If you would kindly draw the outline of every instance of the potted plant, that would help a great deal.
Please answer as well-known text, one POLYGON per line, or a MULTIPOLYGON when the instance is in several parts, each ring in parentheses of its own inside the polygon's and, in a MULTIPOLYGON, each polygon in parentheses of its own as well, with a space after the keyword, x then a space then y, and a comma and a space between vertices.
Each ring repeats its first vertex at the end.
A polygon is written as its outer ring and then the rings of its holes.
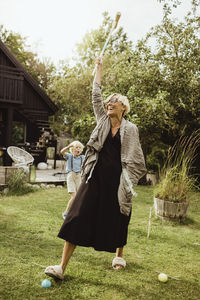
POLYGON ((158 184, 154 190, 154 204, 155 214, 165 220, 168 219, 168 220, 185 219, 189 205, 190 199, 190 192, 196 185, 196 180, 191 174, 196 156, 197 149, 200 144, 200 130, 196 130, 190 137, 182 137, 178 139, 174 146, 169 149, 167 158, 163 168, 162 168, 160 176, 160 180, 158 184))

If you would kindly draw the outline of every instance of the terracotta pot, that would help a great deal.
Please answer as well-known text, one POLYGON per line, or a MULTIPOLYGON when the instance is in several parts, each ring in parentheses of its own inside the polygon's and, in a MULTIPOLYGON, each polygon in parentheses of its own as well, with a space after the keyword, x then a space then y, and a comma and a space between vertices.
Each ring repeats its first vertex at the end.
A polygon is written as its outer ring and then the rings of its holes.
POLYGON ((185 202, 179 203, 167 201, 157 198, 154 197, 154 203, 155 215, 163 219, 164 220, 178 220, 185 219, 187 215, 187 211, 189 206, 189 202, 185 202))

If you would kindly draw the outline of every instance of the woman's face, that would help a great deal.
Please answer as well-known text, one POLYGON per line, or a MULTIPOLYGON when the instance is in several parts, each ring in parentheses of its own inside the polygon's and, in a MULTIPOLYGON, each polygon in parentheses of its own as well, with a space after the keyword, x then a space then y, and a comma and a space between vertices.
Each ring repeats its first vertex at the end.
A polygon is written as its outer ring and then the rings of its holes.
POLYGON ((107 113, 108 116, 113 117, 115 116, 121 118, 123 114, 123 113, 125 110, 125 105, 118 101, 117 95, 114 95, 109 101, 106 105, 107 113))

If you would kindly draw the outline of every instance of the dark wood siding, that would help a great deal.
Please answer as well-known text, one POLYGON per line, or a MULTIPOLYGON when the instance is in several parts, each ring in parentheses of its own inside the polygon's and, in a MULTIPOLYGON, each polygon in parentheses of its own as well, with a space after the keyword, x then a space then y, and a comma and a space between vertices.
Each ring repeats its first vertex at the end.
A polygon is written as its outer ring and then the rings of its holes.
MULTIPOLYGON (((58 108, 52 101, 45 92, 31 76, 5 45, 4 45, 0 38, 0 147, 7 147, 11 145, 14 137, 15 139, 14 143, 17 143, 17 138, 20 142, 21 137, 16 137, 15 133, 20 128, 24 129, 23 133, 23 137, 24 142, 34 143, 37 142, 45 127, 45 130, 50 132, 50 129, 48 120, 49 116, 54 114, 58 108)), ((10 164, 11 162, 5 154, 4 164, 10 164)))
POLYGON ((0 66, 0 101, 3 102, 7 102, 11 103, 22 104, 23 102, 23 83, 24 79, 23 72, 16 68, 8 67, 1 65, 0 66))
POLYGON ((11 67, 16 67, 14 65, 5 54, 0 48, 0 65, 11 67))
POLYGON ((24 100, 23 105, 25 109, 28 108, 31 110, 42 111, 49 112, 49 108, 48 107, 45 103, 41 97, 30 85, 26 80, 24 83, 24 100))

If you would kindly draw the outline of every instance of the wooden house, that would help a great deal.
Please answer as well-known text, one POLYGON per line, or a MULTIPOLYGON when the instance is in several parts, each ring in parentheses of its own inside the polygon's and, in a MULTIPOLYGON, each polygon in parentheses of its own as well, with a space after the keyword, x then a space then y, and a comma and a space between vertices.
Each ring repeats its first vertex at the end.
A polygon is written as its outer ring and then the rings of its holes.
MULTIPOLYGON (((42 131, 50 131, 49 124, 49 116, 54 115, 57 110, 57 106, 52 101, 44 91, 25 69, 17 59, 0 39, 0 153, 11 145, 37 145, 41 136, 42 131)), ((33 146, 31 151, 35 151, 35 155, 38 155, 36 147, 33 146)), ((4 162, 4 164, 8 162, 4 162)))

